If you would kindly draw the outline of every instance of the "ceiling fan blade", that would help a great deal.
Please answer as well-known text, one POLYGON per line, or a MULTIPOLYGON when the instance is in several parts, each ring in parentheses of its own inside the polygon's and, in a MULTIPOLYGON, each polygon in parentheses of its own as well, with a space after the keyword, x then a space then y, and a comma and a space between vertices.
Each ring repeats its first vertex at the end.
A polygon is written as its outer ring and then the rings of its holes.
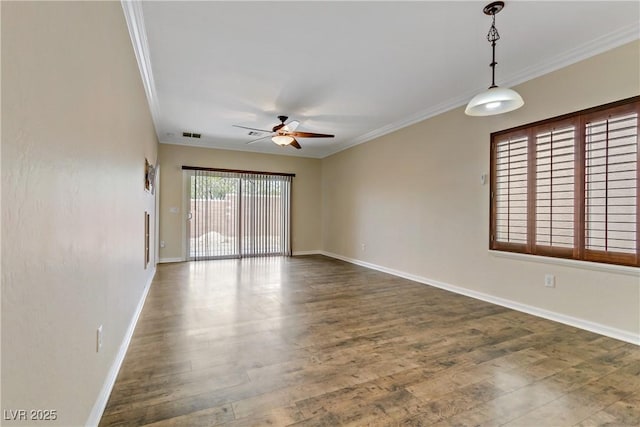
POLYGON ((271 137, 271 135, 266 135, 268 136, 264 136, 250 141, 245 144, 252 144, 259 141, 264 139, 267 138, 271 137))
POLYGON ((249 127, 237 125, 233 125, 231 126, 236 127, 251 130, 270 133, 273 131, 262 129, 260 129, 249 127))
POLYGON ((296 120, 292 120, 292 121, 288 123, 285 125, 283 130, 287 131, 288 132, 293 132, 298 127, 299 123, 300 122, 296 120))
POLYGON ((324 134, 305 132, 290 132, 287 134, 294 137, 315 138, 333 138, 334 136, 335 135, 328 134, 324 134))
POLYGON ((294 138, 292 142, 288 145, 290 145, 296 148, 296 149, 300 149, 302 148, 296 139, 294 138))

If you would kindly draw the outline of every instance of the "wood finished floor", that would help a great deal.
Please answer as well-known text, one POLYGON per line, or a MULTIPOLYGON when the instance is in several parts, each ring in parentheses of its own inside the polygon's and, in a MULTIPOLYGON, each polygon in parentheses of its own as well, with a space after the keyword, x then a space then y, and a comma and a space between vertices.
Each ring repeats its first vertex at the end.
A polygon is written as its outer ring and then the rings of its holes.
POLYGON ((300 426, 397 426, 636 426, 640 424, 640 347, 322 256, 228 260, 160 265, 100 425, 209 426, 295 425, 300 426))

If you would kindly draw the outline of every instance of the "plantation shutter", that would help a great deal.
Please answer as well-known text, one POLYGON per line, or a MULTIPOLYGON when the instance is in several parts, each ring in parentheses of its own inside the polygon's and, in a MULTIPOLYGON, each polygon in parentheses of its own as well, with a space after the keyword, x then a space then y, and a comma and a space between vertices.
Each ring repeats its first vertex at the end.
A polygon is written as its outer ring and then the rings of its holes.
POLYGON ((574 246, 575 226, 574 212, 575 208, 575 170, 576 130, 574 124, 565 126, 556 126, 546 130, 536 132, 535 139, 535 153, 536 157, 535 180, 536 207, 535 212, 535 240, 537 253, 548 253, 560 248, 570 248, 569 256, 574 246))
POLYGON ((585 248, 587 256, 593 260, 631 262, 636 259, 638 248, 638 112, 624 111, 593 118, 586 123, 585 133, 585 248))
POLYGON ((528 158, 528 136, 512 135, 501 139, 497 142, 494 153, 495 159, 494 180, 495 232, 494 240, 499 243, 523 245, 527 243, 527 209, 528 197, 527 180, 528 158))
POLYGON ((491 137, 491 178, 490 249, 640 267, 640 151, 639 147, 640 121, 640 96, 628 99, 503 131, 493 133, 491 137))

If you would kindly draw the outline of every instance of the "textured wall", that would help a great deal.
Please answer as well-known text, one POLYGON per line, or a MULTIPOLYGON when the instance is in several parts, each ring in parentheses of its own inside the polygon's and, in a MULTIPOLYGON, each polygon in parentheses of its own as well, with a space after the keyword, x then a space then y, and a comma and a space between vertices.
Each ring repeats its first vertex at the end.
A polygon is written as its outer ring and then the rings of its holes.
POLYGON ((532 258, 524 260, 498 258, 488 252, 489 216, 489 185, 481 185, 480 176, 489 172, 490 133, 515 126, 637 95, 640 91, 640 43, 634 42, 517 86, 526 103, 522 109, 500 116, 480 118, 466 116, 462 107, 329 157, 322 160, 323 222, 323 249, 336 254, 559 313, 610 327, 638 336, 640 332, 640 279, 636 276, 541 263, 532 258), (544 273, 556 274, 557 288, 551 289, 543 287, 544 273))
MULTIPOLYGON (((154 197, 144 191, 144 160, 156 161, 157 142, 120 2, 2 2, 2 377, 2 410, 31 409, 57 410, 57 420, 42 425, 85 425, 154 267, 144 268, 144 211, 154 212, 154 197), (104 342, 101 352, 96 353, 96 328, 103 324, 104 342)), ((34 425, 29 421, 19 425, 34 425)))
POLYGON ((160 240, 165 241, 165 247, 160 249, 160 260, 182 258, 184 240, 183 235, 184 215, 182 165, 205 167, 275 172, 296 173, 292 186, 292 237, 293 251, 311 251, 321 249, 321 223, 320 160, 317 159, 212 149, 164 144, 159 144, 160 170, 160 240), (179 212, 173 213, 170 208, 179 208, 179 212))

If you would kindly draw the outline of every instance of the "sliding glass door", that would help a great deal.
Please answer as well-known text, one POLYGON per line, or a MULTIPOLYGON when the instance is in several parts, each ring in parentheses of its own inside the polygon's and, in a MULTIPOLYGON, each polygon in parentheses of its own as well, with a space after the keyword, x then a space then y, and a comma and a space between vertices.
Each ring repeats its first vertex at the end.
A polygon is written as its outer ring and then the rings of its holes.
POLYGON ((189 169, 185 167, 188 189, 188 202, 187 253, 190 260, 210 259, 273 255, 290 255, 290 204, 292 176, 245 172, 231 172, 211 170, 189 169))
POLYGON ((201 171, 188 171, 189 176, 188 229, 187 235, 188 259, 201 259, 233 257, 239 255, 239 235, 238 224, 240 179, 235 177, 227 177, 212 173, 201 171))

